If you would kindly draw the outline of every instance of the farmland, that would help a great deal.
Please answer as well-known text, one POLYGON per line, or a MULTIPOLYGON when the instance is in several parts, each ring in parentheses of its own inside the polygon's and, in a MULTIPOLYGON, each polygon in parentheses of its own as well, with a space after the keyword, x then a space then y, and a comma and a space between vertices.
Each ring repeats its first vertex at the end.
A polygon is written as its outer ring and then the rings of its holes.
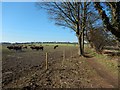
POLYGON ((85 49, 86 55, 89 55, 89 57, 80 57, 77 55, 78 51, 78 46, 76 45, 60 45, 60 43, 57 49, 52 48, 56 45, 52 44, 50 45, 48 44, 44 45, 44 49, 43 51, 39 50, 38 51, 30 49, 29 45, 28 48, 21 51, 10 50, 6 48, 6 45, 3 45, 2 48, 2 80, 3 88, 21 88, 19 89, 26 88, 30 88, 34 89, 34 88, 39 90, 39 88, 117 88, 118 86, 118 60, 119 56, 114 56, 100 55, 93 52, 95 51, 90 49, 87 45, 85 49), (47 58, 47 65, 47 70, 46 67, 46 56, 47 58), (47 52, 47 57, 46 55, 47 52))
POLYGON ((54 1, 43 1, 44 0, 37 1, 39 0, 31 2, 5 2, 0 4, 2 8, 2 22, 1 28, 2 32, 0 46, 0 67, 2 73, 1 75, 2 90, 39 90, 43 89, 48 90, 51 88, 58 88, 62 89, 67 88, 84 88, 89 90, 90 88, 101 89, 105 88, 114 89, 120 89, 120 74, 119 76, 120 70, 120 16, 120 2, 119 0, 111 2, 111 0, 107 0, 107 2, 95 1, 90 2, 91 0, 87 1, 75 0, 66 0, 57 2, 57 0, 53 2, 54 1))

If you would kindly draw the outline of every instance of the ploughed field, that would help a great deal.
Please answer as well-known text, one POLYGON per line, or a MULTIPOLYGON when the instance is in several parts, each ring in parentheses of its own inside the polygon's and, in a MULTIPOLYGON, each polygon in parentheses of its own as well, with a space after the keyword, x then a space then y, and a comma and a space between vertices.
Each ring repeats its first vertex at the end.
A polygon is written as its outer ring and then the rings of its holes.
MULTIPOLYGON (((98 66, 93 66, 91 65, 95 63, 89 63, 88 59, 89 60, 95 60, 92 58, 86 58, 80 57, 77 55, 78 49, 78 47, 74 45, 60 45, 55 49, 54 50, 54 45, 44 45, 44 50, 32 50, 28 45, 28 48, 21 51, 19 51, 11 50, 7 49, 5 45, 3 45, 2 52, 2 80, 2 87, 5 88, 15 88, 31 90, 36 89, 34 90, 41 88, 112 88, 117 87, 117 81, 115 82, 110 82, 104 78, 104 75, 101 76, 100 70, 98 74, 98 70, 94 69, 98 66), (46 69, 46 54, 47 52, 48 68, 49 69, 46 69)), ((107 71, 103 71, 106 73, 107 73, 107 71)))

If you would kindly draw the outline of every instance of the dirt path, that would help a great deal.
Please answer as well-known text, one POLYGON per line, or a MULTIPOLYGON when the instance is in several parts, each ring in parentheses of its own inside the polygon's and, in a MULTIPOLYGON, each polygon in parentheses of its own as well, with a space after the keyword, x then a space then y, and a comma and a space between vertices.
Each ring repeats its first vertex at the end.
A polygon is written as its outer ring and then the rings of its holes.
POLYGON ((113 76, 110 72, 111 71, 107 71, 104 66, 95 61, 95 59, 93 58, 88 59, 87 57, 86 61, 87 61, 89 65, 93 67, 94 70, 95 68, 95 70, 98 74, 99 75, 110 84, 114 87, 117 88, 118 86, 118 78, 113 76))

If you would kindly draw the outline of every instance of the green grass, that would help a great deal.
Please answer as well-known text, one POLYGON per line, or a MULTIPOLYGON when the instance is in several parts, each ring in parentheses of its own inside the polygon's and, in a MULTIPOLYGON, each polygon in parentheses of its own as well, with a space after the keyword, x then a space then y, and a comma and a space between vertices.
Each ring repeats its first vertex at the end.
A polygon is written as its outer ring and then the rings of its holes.
POLYGON ((86 47, 86 51, 91 55, 95 57, 93 58, 95 58, 97 62, 106 67, 106 69, 110 71, 116 76, 118 75, 118 61, 116 59, 119 57, 114 57, 116 58, 112 57, 102 54, 100 54, 96 53, 94 49, 89 49, 91 48, 86 47))
MULTIPOLYGON (((2 60, 2 45, 0 43, 0 61, 3 61, 2 60)), ((0 63, 1 66, 1 62, 0 63)))
POLYGON ((113 74, 117 75, 118 73, 118 61, 114 59, 117 59, 115 58, 111 58, 105 55, 98 55, 96 56, 97 60, 96 61, 100 63, 100 64, 104 66, 108 69, 109 69, 109 71, 113 72, 113 74))
MULTIPOLYGON (((25 45, 28 46, 28 45, 35 45, 35 46, 40 46, 41 45, 45 46, 48 45, 48 46, 55 46, 55 45, 59 45, 59 46, 78 46, 78 44, 57 44, 56 43, 54 44, 54 43, 47 43, 47 44, 44 44, 44 43, 43 44, 20 44, 20 45, 25 45)), ((3 46, 7 46, 7 45, 3 45, 3 46)), ((9 46, 9 45, 8 46, 9 46)))
POLYGON ((51 44, 47 43, 49 44, 33 44, 36 45, 43 45, 44 46, 48 45, 53 46, 57 45, 64 46, 77 46, 77 44, 51 44))

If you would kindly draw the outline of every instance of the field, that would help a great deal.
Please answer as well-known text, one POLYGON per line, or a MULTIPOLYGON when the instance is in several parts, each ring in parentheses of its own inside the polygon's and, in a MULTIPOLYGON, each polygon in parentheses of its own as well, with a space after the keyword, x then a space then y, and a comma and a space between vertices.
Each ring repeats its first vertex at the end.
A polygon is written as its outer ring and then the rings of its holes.
POLYGON ((4 44, 2 47, 2 80, 2 86, 4 89, 7 88, 15 88, 31 90, 39 90, 39 88, 118 88, 118 58, 120 58, 120 56, 114 56, 101 55, 94 53, 94 50, 92 50, 88 47, 85 48, 86 54, 90 55, 92 57, 79 57, 77 54, 78 50, 78 46, 76 45, 59 45, 59 47, 53 50, 54 44, 53 45, 47 44, 49 45, 44 45, 44 49, 43 51, 39 50, 40 51, 32 50, 28 47, 28 49, 25 49, 21 51, 8 50, 4 44), (47 70, 46 67, 46 61, 48 61, 47 64, 47 70))

